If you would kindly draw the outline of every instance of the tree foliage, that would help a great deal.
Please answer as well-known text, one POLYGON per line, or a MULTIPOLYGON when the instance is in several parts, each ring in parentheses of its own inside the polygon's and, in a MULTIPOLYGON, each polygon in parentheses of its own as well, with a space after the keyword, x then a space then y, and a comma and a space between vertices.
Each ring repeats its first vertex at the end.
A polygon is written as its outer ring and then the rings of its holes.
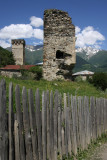
POLYGON ((90 78, 90 82, 94 84, 94 87, 95 85, 98 89, 99 88, 104 91, 107 89, 107 73, 100 72, 96 72, 93 76, 91 80, 90 78))
POLYGON ((7 65, 14 65, 15 63, 15 62, 12 52, 10 52, 5 49, 1 47, 0 48, 0 67, 7 65))

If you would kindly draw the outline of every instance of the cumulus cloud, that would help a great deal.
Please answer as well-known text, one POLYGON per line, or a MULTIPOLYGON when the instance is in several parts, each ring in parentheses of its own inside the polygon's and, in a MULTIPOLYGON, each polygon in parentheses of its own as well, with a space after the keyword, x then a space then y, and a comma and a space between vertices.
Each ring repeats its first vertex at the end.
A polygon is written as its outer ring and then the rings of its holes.
POLYGON ((25 38, 31 38, 33 33, 33 29, 31 25, 27 24, 18 24, 14 25, 16 24, 12 24, 8 26, 6 26, 2 29, 0 31, 0 38, 5 39, 10 39, 25 38))
POLYGON ((82 47, 91 46, 96 48, 100 48, 101 46, 101 42, 105 40, 105 38, 101 33, 96 30, 91 26, 89 26, 85 28, 82 30, 77 26, 76 29, 76 38, 77 36, 76 45, 78 47, 82 47))
POLYGON ((31 23, 30 24, 35 27, 39 27, 43 25, 43 20, 40 18, 33 16, 30 18, 31 23))
POLYGON ((0 29, 0 46, 4 47, 5 48, 11 46, 11 39, 27 38, 35 38, 41 40, 43 40, 43 30, 35 27, 39 27, 43 25, 43 20, 40 18, 33 16, 30 19, 31 23, 27 24, 12 24, 8 26, 4 26, 6 27, 0 29))
POLYGON ((43 30, 39 29, 34 29, 34 36, 35 38, 43 40, 43 30))
POLYGON ((10 47, 11 45, 11 44, 3 40, 0 40, 0 46, 2 46, 4 48, 10 47))

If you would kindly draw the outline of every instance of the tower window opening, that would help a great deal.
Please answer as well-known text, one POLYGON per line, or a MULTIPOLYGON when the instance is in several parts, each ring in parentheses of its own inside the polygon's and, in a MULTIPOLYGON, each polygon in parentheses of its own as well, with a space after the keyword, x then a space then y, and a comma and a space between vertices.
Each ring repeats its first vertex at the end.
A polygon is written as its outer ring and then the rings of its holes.
POLYGON ((64 57, 64 53, 62 51, 58 50, 56 52, 56 58, 59 59, 63 59, 64 57))

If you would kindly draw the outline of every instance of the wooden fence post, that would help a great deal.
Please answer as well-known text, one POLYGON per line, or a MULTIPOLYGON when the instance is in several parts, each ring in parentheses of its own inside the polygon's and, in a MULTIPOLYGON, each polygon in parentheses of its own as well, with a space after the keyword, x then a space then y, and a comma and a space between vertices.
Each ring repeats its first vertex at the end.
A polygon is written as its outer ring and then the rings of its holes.
POLYGON ((9 85, 9 115, 8 116, 9 120, 8 124, 9 128, 8 127, 9 133, 9 160, 14 160, 15 159, 15 155, 14 140, 14 120, 13 105, 13 86, 11 82, 9 85))
POLYGON ((5 80, 1 80, 0 87, 0 160, 8 160, 9 156, 8 158, 8 130, 7 119, 8 119, 6 111, 6 85, 5 80))
POLYGON ((35 101, 36 105, 36 122, 37 128, 38 142, 38 146, 39 160, 42 160, 43 158, 42 145, 42 119, 40 107, 40 100, 39 89, 36 90, 35 100, 36 102, 35 101))
POLYGON ((47 99, 46 94, 44 91, 42 94, 42 139, 43 153, 43 160, 46 160, 47 158, 47 99))
POLYGON ((32 140, 30 132, 30 123, 28 109, 27 93, 27 92, 25 87, 23 87, 22 93, 22 97, 23 111, 23 120, 24 126, 25 138, 25 142, 26 156, 26 160, 33 159, 32 148, 32 140))
POLYGON ((36 123, 36 117, 34 105, 33 93, 32 89, 29 89, 28 93, 29 101, 29 110, 30 122, 31 134, 32 138, 32 142, 33 156, 34 160, 39 160, 38 149, 37 142, 37 138, 36 123))
POLYGON ((58 91, 55 91, 54 100, 54 160, 57 160, 57 144, 58 136, 57 138, 58 130, 58 91))
POLYGON ((23 122, 22 115, 21 107, 20 96, 20 90, 18 85, 17 84, 15 90, 15 94, 16 108, 16 113, 17 111, 16 117, 17 115, 17 120, 19 128, 19 143, 20 147, 19 145, 20 149, 20 158, 21 160, 25 160, 26 159, 25 156, 25 151, 24 136, 23 122))
POLYGON ((50 144, 51 158, 49 159, 54 160, 54 118, 53 120, 54 116, 53 113, 54 115, 53 108, 53 93, 51 90, 50 97, 50 144))

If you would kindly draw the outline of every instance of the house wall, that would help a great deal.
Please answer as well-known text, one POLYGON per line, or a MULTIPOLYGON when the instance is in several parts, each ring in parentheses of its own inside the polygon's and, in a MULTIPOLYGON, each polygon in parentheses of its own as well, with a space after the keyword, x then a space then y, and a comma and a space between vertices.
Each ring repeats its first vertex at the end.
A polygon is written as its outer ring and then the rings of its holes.
POLYGON ((21 73, 20 72, 10 71, 1 71, 0 73, 2 76, 12 78, 14 75, 18 77, 21 77, 21 73))
POLYGON ((71 78, 71 76, 72 70, 76 62, 75 47, 75 28, 70 17, 69 17, 68 13, 60 10, 52 9, 54 10, 46 10, 44 13, 44 40, 43 59, 43 75, 44 79, 50 80, 59 79, 59 78, 63 79, 67 79, 71 78), (56 53, 58 54, 56 57, 56 53))

